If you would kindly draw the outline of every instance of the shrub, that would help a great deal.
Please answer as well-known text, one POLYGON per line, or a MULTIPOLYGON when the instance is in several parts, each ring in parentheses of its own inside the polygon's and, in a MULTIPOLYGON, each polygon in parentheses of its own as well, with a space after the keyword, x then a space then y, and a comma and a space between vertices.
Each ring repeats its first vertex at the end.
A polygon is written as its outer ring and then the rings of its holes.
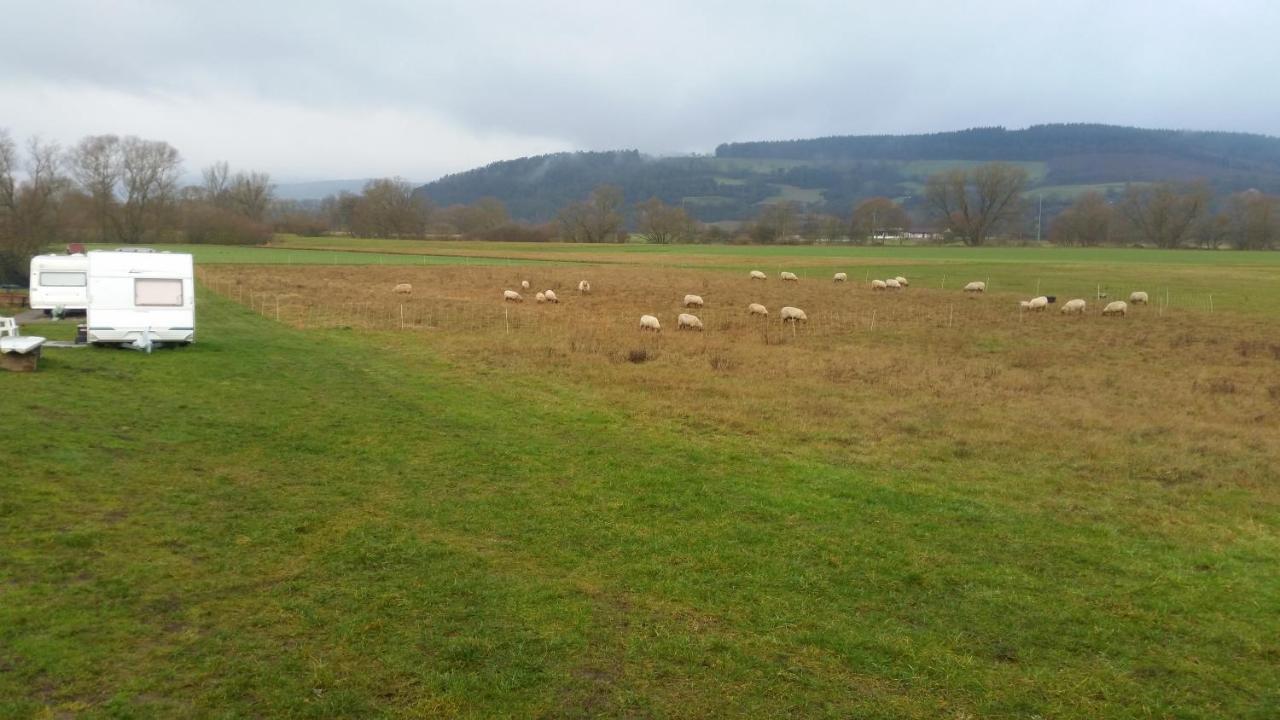
POLYGON ((186 207, 183 218, 183 225, 187 241, 192 243, 203 244, 248 245, 268 243, 272 238, 271 228, 241 215, 204 204, 197 204, 186 207))

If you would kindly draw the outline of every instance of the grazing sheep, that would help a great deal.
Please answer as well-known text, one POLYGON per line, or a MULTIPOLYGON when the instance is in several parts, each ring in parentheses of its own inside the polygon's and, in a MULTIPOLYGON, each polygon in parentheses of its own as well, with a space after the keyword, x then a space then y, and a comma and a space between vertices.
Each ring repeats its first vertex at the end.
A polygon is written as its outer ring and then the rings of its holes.
POLYGON ((683 299, 683 306, 687 308, 694 307, 703 307, 704 303, 703 299, 700 296, 691 294, 686 294, 683 299))
POLYGON ((847 282, 847 274, 843 272, 839 272, 834 274, 833 282, 847 282))
POLYGON ((531 288, 529 281, 525 280, 522 280, 520 284, 522 289, 527 291, 531 288))
POLYGON ((793 273, 785 271, 780 272, 780 278, 784 281, 798 282, 798 277, 793 273))
POLYGON ((547 302, 556 303, 558 304, 559 301, 557 295, 551 290, 547 290, 542 293, 544 297, 547 302))
POLYGON ((1060 312, 1063 314, 1077 314, 1084 315, 1086 308, 1086 301, 1082 299, 1073 299, 1062 305, 1060 312))
POLYGON ((651 315, 643 315, 640 319, 640 329, 643 331, 649 330, 655 332, 661 332, 661 326, 657 318, 651 315))
POLYGON ((986 283, 981 281, 974 281, 976 282, 971 282, 964 286, 964 292, 975 293, 983 293, 986 289, 986 283))
POLYGON ((393 293, 402 294, 412 294, 412 285, 408 283, 401 283, 394 286, 393 293))
POLYGON ((769 313, 767 309, 764 305, 757 303, 751 303, 748 307, 749 314, 754 315, 768 316, 769 313))
POLYGON ((909 283, 905 277, 901 276, 898 276, 894 278, 902 287, 908 287, 909 283))
POLYGON ((874 291, 881 291, 886 290, 887 286, 885 281, 876 279, 871 281, 871 289, 874 291))
POLYGON ((1136 305, 1144 305, 1149 303, 1149 297, 1147 292, 1139 291, 1133 291, 1129 297, 1129 303, 1136 305))
POLYGON ((1028 309, 1034 311, 1042 311, 1046 310, 1049 304, 1048 298, 1044 296, 1040 296, 1030 300, 1028 303, 1028 309))
POLYGON ((752 270, 749 274, 750 279, 757 280, 765 280, 768 278, 764 272, 756 270, 752 270))
POLYGON ((887 289, 894 290, 900 290, 902 287, 900 283, 894 278, 890 278, 883 281, 887 289))
POLYGON ((1103 309, 1102 314, 1105 316, 1115 315, 1124 316, 1127 314, 1127 303, 1123 301, 1112 301, 1103 309))
POLYGON ((703 331, 704 329, 702 321, 699 318, 691 314, 683 313, 678 316, 678 321, 677 330, 682 330, 687 329, 692 330, 703 331))
POLYGON ((547 300, 544 292, 538 292, 535 297, 537 303, 543 303, 547 300))
POLYGON ((780 314, 782 322, 807 322, 807 316, 803 310, 790 306, 786 306, 781 309, 780 314))
POLYGON ((1029 310, 1031 305, 1030 301, 1019 301, 1019 306, 1020 310, 1024 311, 1029 310))
POLYGON ((505 290, 503 294, 504 301, 513 302, 523 302, 523 298, 518 292, 510 290, 505 290))
POLYGON ((577 288, 580 293, 587 294, 591 292, 591 287, 590 282, 584 279, 579 282, 577 288))

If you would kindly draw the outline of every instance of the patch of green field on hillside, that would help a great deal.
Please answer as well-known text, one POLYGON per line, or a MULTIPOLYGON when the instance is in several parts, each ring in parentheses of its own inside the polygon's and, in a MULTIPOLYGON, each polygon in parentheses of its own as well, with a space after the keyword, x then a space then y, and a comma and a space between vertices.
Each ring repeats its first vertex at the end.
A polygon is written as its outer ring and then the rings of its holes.
POLYGON ((715 171, 723 173, 740 173, 769 174, 779 170, 786 170, 791 168, 815 165, 813 161, 803 160, 756 158, 714 158, 708 157, 700 160, 712 167, 715 171))
POLYGON ((686 196, 682 198, 682 204, 686 205, 703 206, 709 206, 729 204, 736 202, 734 199, 722 196, 686 196))
MULTIPOLYGON (((433 353, 430 334, 291 330, 201 291, 197 344, 147 355, 125 350, 49 350, 38 374, 0 376, 0 416, 13 420, 0 486, 0 717, 670 717, 1271 717, 1279 704, 1276 512, 1229 483, 1171 487, 1143 502, 1175 504, 1180 519, 1208 510, 1192 527, 1137 527, 1114 513, 1126 500, 1096 486, 1042 506, 1020 491, 1004 496, 972 492, 962 453, 947 471, 920 476, 891 467, 849 467, 802 447, 777 447, 709 429, 695 435, 677 422, 601 401, 587 386, 449 364, 433 353), (1214 548, 1177 539, 1182 534, 1223 538, 1214 548)), ((1037 467, 1012 464, 985 482, 1044 482, 1037 467)))
POLYGON ((777 194, 764 199, 758 204, 774 204, 784 202, 793 202, 805 204, 817 204, 823 202, 825 193, 820 189, 802 188, 797 186, 782 184, 776 184, 772 186, 778 190, 777 194))
POLYGON ((1131 185, 1142 185, 1146 183, 1100 183, 1098 184, 1064 185, 1052 185, 1030 188, 1025 195, 1030 201, 1042 196, 1047 200, 1071 201, 1086 193, 1095 192, 1107 195, 1122 192, 1131 185))
MULTIPOLYGON (((987 161, 951 160, 933 160, 929 161, 908 161, 900 164, 900 171, 903 177, 921 180, 938 173, 960 168, 969 168, 987 164, 987 161)), ((1032 183, 1040 182, 1048 173, 1048 163, 1039 161, 1013 161, 1008 163, 1025 169, 1032 183)))

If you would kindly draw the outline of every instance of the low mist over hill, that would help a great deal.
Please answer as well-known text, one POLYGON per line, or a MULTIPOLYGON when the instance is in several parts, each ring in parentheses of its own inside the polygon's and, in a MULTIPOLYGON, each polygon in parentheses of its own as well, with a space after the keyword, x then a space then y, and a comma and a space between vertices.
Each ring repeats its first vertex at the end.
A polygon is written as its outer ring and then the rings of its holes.
POLYGON ((599 184, 620 185, 629 203, 655 197, 685 208, 698 219, 709 222, 750 218, 769 202, 795 201, 818 211, 845 214, 856 200, 876 196, 896 198, 909 208, 918 207, 924 181, 929 175, 956 166, 993 161, 1017 162, 1032 178, 1031 197, 1042 196, 1047 207, 1059 207, 1089 189, 1118 194, 1126 183, 1205 180, 1215 192, 1228 193, 1253 188, 1270 193, 1280 192, 1280 138, 1240 133, 1159 130, 1088 124, 1055 124, 1012 130, 997 127, 918 135, 837 136, 803 140, 728 143, 717 146, 714 156, 652 157, 633 151, 563 153, 505 161, 439 179, 418 189, 439 205, 472 203, 483 197, 498 197, 518 220, 549 221, 565 204, 581 199, 599 184))

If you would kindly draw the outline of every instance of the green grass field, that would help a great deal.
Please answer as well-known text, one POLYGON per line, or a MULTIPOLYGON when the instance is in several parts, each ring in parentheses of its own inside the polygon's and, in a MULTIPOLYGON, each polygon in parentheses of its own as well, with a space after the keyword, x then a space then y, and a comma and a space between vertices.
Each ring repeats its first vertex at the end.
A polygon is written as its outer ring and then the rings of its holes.
MULTIPOLYGON (((1033 455, 964 442, 935 457, 859 455, 858 443, 907 442, 938 430, 914 421, 846 439, 817 413, 798 426, 741 433, 707 422, 693 397, 673 411, 571 371, 560 355, 506 341, 504 351, 552 370, 456 355, 431 331, 293 330, 202 289, 196 345, 149 354, 107 349, 48 350, 37 374, 0 374, 0 413, 9 428, 0 491, 0 717, 476 717, 1271 718, 1280 714, 1280 533, 1273 441, 1234 428, 1169 449, 1184 466, 1145 467, 1079 447, 1048 417, 1033 455), (1220 462, 1224 476, 1190 470, 1220 462)), ((824 282, 831 267, 901 268, 928 289, 942 278, 991 274, 998 293, 1034 284, 1080 288, 1155 278, 1184 299, 1214 292, 1234 332, 1280 339, 1280 254, 1018 249, 570 246, 325 239, 323 250, 300 249, 312 239, 283 239, 274 249, 197 247, 198 263, 330 264, 319 258, 387 258, 386 264, 526 263, 538 259, 738 272, 749 264, 785 262, 824 282)), ((1009 341, 974 333, 975 368, 1028 361, 1009 341)), ((1232 340, 1221 349, 1241 369, 1265 370, 1272 359, 1232 340)), ((1141 421, 1124 436, 1159 456, 1161 421, 1141 421)), ((1211 349, 1214 317, 1190 309, 1203 323, 1173 341, 1211 349)), ((1150 351, 1151 374, 1186 371, 1162 345, 1150 351)), ((640 385, 661 366, 621 364, 608 371, 640 385)), ((1126 393, 1124 378, 1106 374, 1079 393, 1126 393)), ((1243 399, 1228 393, 1204 405, 1228 415, 1243 399)), ((70 336, 67 323, 26 328, 53 337, 70 336)), ((726 403, 734 380, 702 389, 726 403)), ((1274 409, 1242 422, 1273 426, 1274 409)), ((912 352, 888 336, 883 352, 912 352)))

